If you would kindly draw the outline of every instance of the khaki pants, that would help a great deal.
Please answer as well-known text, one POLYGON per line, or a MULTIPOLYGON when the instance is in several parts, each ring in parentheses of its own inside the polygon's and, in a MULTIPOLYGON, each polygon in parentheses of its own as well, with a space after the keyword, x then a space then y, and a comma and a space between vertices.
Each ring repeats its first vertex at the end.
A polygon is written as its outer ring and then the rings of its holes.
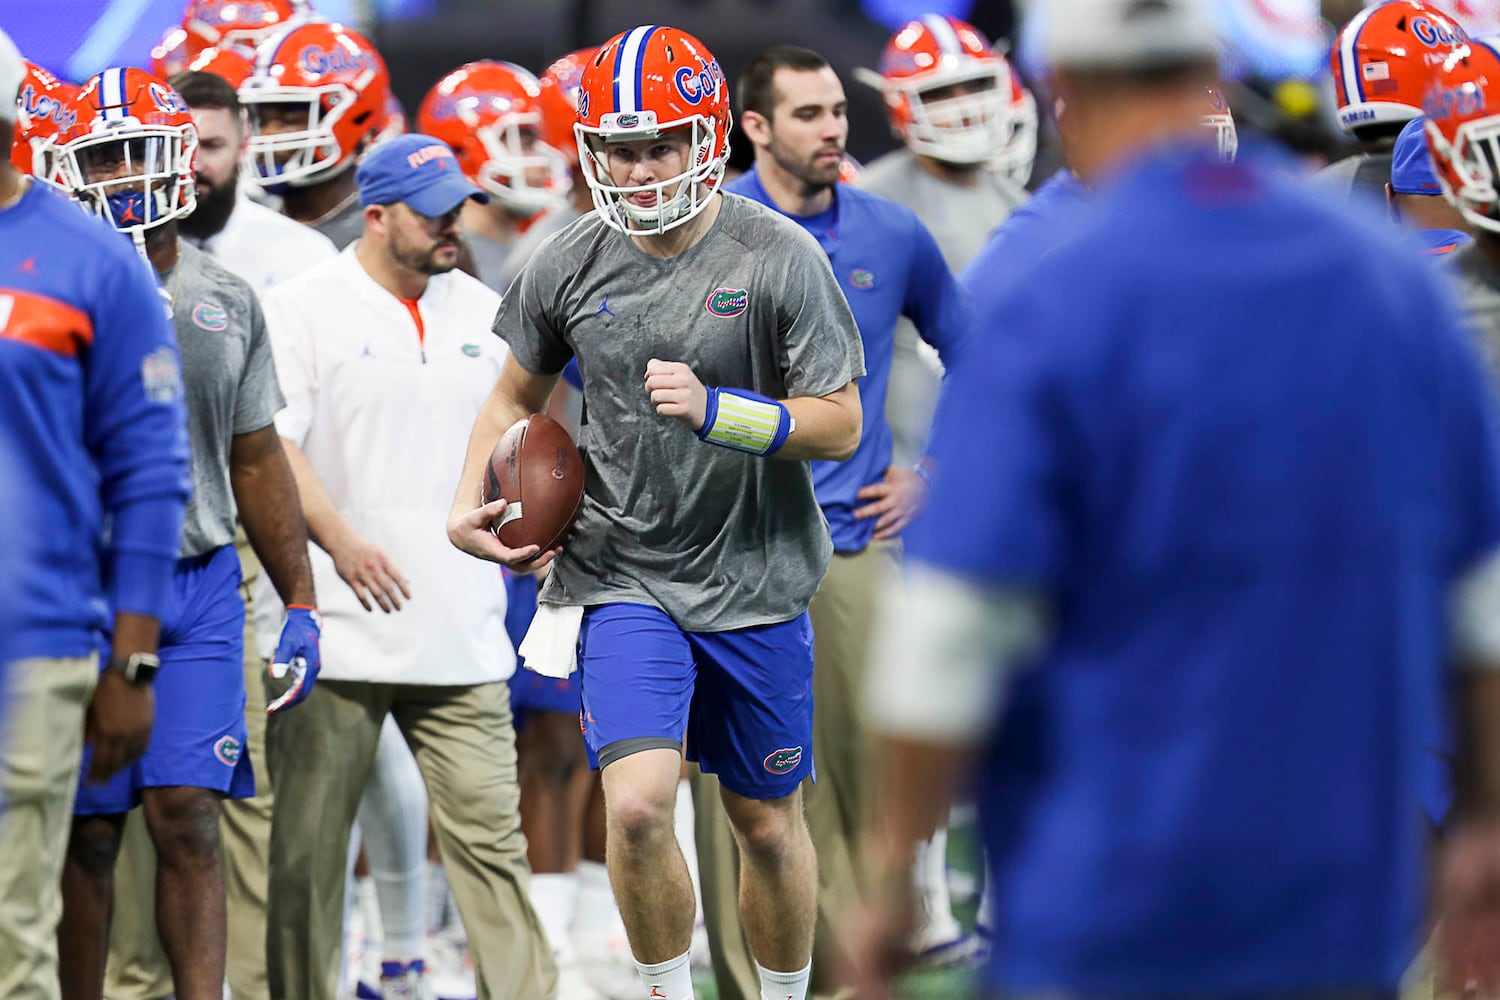
MULTIPOLYGON (((858 708, 878 600, 884 587, 899 574, 899 544, 874 542, 857 554, 834 554, 826 575, 809 608, 814 632, 814 752, 817 780, 803 784, 806 817, 818 857, 818 915, 814 951, 812 989, 817 996, 839 995, 831 974, 836 967, 834 932, 843 913, 856 901, 858 889, 857 846, 870 808, 869 754, 858 708)), ((717 780, 693 769, 690 775, 695 801, 695 829, 706 921, 720 1000, 759 1000, 759 981, 739 924, 737 904, 738 857, 732 831, 719 799, 717 780)))
POLYGON ((0 846, 0 996, 10 1000, 55 1000, 59 995, 56 934, 62 907, 60 884, 81 763, 85 712, 98 677, 97 656, 74 658, 39 658, 13 662, 4 669, 5 693, 0 709, 0 846))
POLYGON ((435 830, 451 888, 468 934, 480 999, 546 1000, 556 989, 556 968, 538 918, 530 905, 526 842, 520 828, 516 761, 507 687, 502 683, 449 687, 322 681, 302 705, 269 721, 268 755, 278 794, 270 851, 271 894, 267 938, 269 976, 273 1000, 333 1000, 338 975, 347 855, 351 828, 372 769, 383 718, 393 715, 414 755, 427 787, 435 830))
MULTIPOLYGON (((266 662, 257 653, 254 631, 251 588, 262 568, 240 529, 236 542, 242 570, 241 594, 247 608, 244 641, 247 743, 257 784, 254 798, 222 802, 221 835, 224 859, 227 918, 227 976, 233 1000, 269 1000, 265 957, 268 861, 272 802, 271 782, 265 755, 266 662)), ((156 854, 139 807, 128 816, 116 869, 116 902, 111 928, 105 994, 111 1000, 158 1000, 174 992, 170 969, 156 930, 154 911, 156 854)))

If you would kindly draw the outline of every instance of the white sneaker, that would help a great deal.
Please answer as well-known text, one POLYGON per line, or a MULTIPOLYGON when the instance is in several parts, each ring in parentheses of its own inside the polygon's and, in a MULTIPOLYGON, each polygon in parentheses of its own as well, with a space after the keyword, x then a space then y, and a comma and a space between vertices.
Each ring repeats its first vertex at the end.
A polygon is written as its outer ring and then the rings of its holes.
POLYGON ((381 966, 380 993, 382 1000, 435 1000, 431 987, 426 980, 424 961, 419 959, 408 963, 394 962, 383 962, 381 966))
POLYGON ((426 956, 427 977, 436 1000, 477 1000, 477 982, 474 973, 472 959, 463 943, 449 933, 429 935, 426 944, 426 956))
POLYGON ((942 910, 936 913, 924 912, 919 913, 920 922, 913 932, 910 942, 911 951, 916 957, 916 963, 919 968, 942 968, 972 963, 980 948, 980 942, 972 935, 965 933, 950 911, 942 910))
POLYGON ((608 1000, 639 1000, 642 989, 640 977, 635 965, 622 922, 615 910, 613 921, 596 927, 580 928, 575 922, 574 931, 574 946, 578 957, 577 968, 588 983, 608 1000))

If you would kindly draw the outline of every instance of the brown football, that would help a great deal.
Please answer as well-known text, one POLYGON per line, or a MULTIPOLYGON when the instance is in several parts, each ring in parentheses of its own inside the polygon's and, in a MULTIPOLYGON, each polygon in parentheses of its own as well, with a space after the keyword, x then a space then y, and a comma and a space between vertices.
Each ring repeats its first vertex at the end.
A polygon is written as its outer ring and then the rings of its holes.
POLYGON ((486 474, 483 500, 486 504, 504 497, 508 506, 490 528, 504 545, 516 549, 538 544, 543 552, 557 545, 577 518, 584 495, 583 459, 566 430, 555 421, 542 414, 534 414, 509 428, 491 453, 486 474))

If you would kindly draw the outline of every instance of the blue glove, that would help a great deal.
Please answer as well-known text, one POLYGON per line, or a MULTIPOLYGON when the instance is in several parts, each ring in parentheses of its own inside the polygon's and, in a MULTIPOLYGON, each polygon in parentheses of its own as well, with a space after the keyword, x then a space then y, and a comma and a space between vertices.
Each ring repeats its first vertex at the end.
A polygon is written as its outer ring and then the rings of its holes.
POLYGON ((294 684, 267 707, 268 715, 297 705, 307 697, 314 685, 321 666, 319 642, 321 626, 321 617, 316 609, 305 606, 288 606, 285 621, 270 669, 271 677, 279 679, 291 672, 294 684))

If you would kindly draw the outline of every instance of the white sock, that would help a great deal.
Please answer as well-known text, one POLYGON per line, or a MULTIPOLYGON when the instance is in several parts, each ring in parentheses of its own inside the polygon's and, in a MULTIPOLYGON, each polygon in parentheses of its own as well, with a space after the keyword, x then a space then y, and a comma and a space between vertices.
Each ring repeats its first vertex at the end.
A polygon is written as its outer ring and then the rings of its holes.
POLYGON ((427 933, 432 934, 441 931, 447 923, 449 887, 445 868, 442 862, 428 860, 425 895, 425 923, 427 933))
POLYGON ((926 884, 929 870, 928 857, 931 851, 930 841, 920 840, 913 844, 913 860, 911 870, 911 881, 914 897, 919 903, 925 900, 926 894, 926 884))
POLYGON ((755 967, 760 979, 762 1000, 805 1000, 809 986, 811 963, 797 972, 777 972, 766 969, 756 962, 755 967))
POLYGON ((647 988, 649 1000, 694 1000, 690 962, 690 951, 673 959, 653 965, 635 962, 643 984, 647 988))
POLYGON ((924 889, 928 900, 928 911, 936 915, 946 914, 952 916, 951 896, 948 885, 947 870, 947 858, 948 832, 946 828, 939 828, 929 841, 925 857, 924 889))
POLYGON ((579 880, 576 873, 543 873, 532 875, 530 883, 530 899, 555 954, 572 950, 568 947, 569 932, 579 900, 579 880))

